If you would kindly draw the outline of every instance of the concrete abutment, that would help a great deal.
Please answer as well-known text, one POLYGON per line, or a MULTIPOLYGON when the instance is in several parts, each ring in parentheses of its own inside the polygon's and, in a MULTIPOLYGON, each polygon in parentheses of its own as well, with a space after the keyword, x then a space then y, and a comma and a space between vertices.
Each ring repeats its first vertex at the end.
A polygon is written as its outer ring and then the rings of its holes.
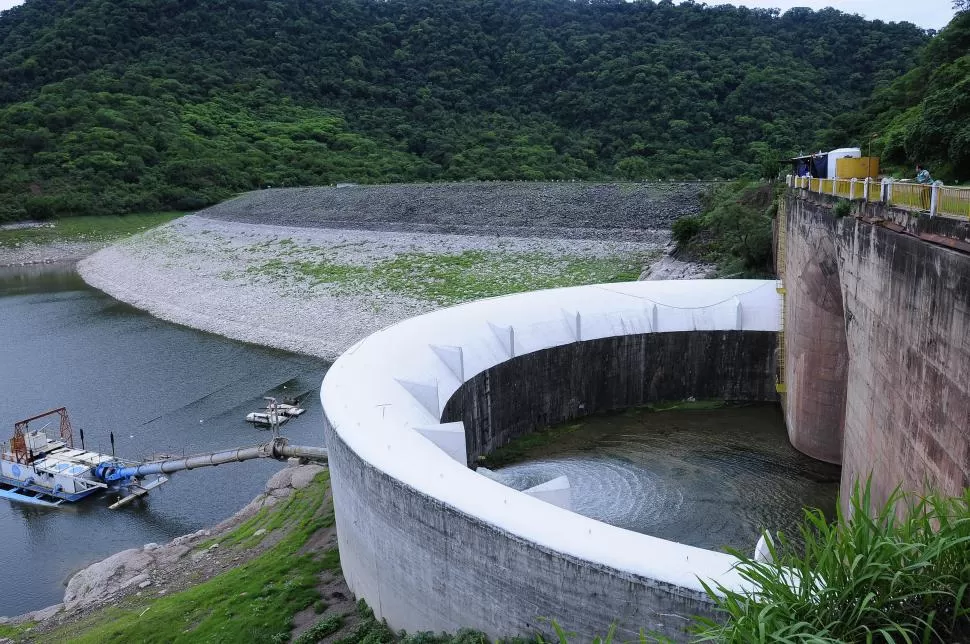
POLYGON ((784 272, 788 296, 786 322, 786 417, 793 446, 814 457, 841 462, 843 506, 854 484, 871 476, 875 503, 883 500, 898 486, 911 492, 932 489, 948 494, 961 494, 970 483, 970 255, 957 249, 970 247, 970 222, 918 216, 877 203, 856 203, 854 216, 835 218, 832 209, 834 198, 798 190, 786 194, 787 250, 784 272))

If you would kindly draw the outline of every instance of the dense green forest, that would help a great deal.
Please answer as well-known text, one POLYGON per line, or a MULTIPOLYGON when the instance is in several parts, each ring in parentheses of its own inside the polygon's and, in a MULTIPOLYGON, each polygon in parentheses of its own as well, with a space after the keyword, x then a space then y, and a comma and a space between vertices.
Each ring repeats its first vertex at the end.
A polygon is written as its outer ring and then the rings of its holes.
POLYGON ((30 0, 0 16, 0 219, 196 208, 240 191, 270 185, 472 179, 704 178, 767 174, 781 155, 823 146, 845 135, 863 136, 844 115, 860 111, 874 90, 895 108, 900 78, 916 81, 933 56, 919 53, 930 35, 912 25, 870 21, 830 9, 777 11, 648 0, 313 0, 30 0))
POLYGON ((837 121, 836 129, 849 133, 851 139, 866 145, 871 138, 874 153, 881 154, 884 163, 903 166, 909 174, 914 163, 919 162, 930 165, 934 177, 950 181, 970 181, 970 2, 965 1, 953 3, 961 10, 951 22, 922 49, 914 61, 915 67, 891 84, 878 89, 861 111, 844 113, 837 121))

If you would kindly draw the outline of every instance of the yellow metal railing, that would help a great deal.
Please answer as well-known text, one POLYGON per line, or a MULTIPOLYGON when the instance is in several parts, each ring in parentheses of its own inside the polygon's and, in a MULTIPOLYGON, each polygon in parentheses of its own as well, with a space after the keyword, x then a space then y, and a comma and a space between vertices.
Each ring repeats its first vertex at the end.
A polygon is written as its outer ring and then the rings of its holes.
POLYGON ((778 278, 776 285, 776 290, 781 298, 779 330, 777 335, 778 349, 778 361, 776 379, 776 392, 783 395, 787 392, 785 375, 786 363, 785 328, 786 291, 784 285, 786 269, 787 243, 787 214, 783 200, 779 203, 778 218, 778 235, 776 257, 776 271, 778 278))
POLYGON ((838 196, 849 199, 857 196, 861 198, 861 190, 859 195, 852 195, 853 182, 851 180, 839 179, 834 180, 834 192, 836 196, 838 196))
POLYGON ((812 192, 854 200, 861 199, 884 202, 890 205, 912 210, 929 211, 932 216, 938 215, 970 219, 970 187, 945 186, 938 182, 932 185, 901 181, 896 182, 888 179, 881 182, 873 180, 825 179, 789 176, 788 183, 793 188, 807 189, 812 192))
POLYGON ((966 218, 970 218, 970 188, 962 188, 941 186, 938 190, 936 209, 937 214, 966 218))
POLYGON ((932 189, 930 185, 913 183, 895 182, 890 186, 888 204, 911 209, 929 210, 931 205, 931 195, 932 189))

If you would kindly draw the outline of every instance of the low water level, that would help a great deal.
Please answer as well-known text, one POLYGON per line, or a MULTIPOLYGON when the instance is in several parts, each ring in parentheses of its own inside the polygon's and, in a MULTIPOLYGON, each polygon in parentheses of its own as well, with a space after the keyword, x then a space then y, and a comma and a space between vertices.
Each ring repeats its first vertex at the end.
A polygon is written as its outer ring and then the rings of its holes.
POLYGON ((816 507, 833 516, 838 493, 840 468, 804 457, 789 445, 780 409, 774 404, 704 411, 684 410, 657 412, 641 409, 608 416, 598 416, 557 429, 552 440, 525 453, 528 460, 496 470, 510 486, 523 490, 564 474, 570 479, 574 511, 622 528, 718 551, 727 545, 751 553, 763 529, 795 534, 805 507, 816 507))
MULTIPOLYGON (((317 390, 328 365, 322 361, 239 343, 160 321, 87 287, 70 266, 0 268, 0 439, 9 440, 15 421, 61 406, 67 406, 77 439, 83 427, 87 448, 110 453, 109 430, 114 430, 118 456, 141 459, 155 453, 188 454, 264 442, 268 435, 243 421, 246 413, 263 405, 262 396, 306 394, 307 413, 282 427, 293 443, 321 445, 321 411, 317 390)), ((70 507, 44 509, 0 500, 0 568, 3 572, 0 615, 14 615, 60 602, 67 578, 79 568, 121 550, 152 542, 163 542, 224 520, 258 494, 280 464, 272 461, 255 461, 175 474, 170 482, 150 494, 147 500, 116 511, 107 510, 110 500, 104 495, 70 507)))

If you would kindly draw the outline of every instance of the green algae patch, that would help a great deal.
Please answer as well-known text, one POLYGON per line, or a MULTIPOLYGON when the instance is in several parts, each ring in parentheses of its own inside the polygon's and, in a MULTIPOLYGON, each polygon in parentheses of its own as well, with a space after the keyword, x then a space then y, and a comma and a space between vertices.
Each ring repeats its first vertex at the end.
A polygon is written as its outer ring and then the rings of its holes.
POLYGON ((591 257, 575 255, 555 255, 537 252, 474 251, 454 253, 405 252, 368 266, 335 262, 324 258, 313 261, 285 256, 250 266, 246 271, 247 276, 281 282, 323 286, 334 295, 343 296, 384 294, 404 296, 441 305, 450 305, 472 300, 534 290, 590 284, 632 281, 637 279, 642 269, 652 258, 650 254, 591 257))
POLYGON ((89 216, 65 218, 43 223, 36 227, 5 229, 0 230, 0 247, 15 248, 28 244, 40 245, 58 242, 112 242, 169 222, 183 215, 183 212, 157 212, 116 216, 89 216))

